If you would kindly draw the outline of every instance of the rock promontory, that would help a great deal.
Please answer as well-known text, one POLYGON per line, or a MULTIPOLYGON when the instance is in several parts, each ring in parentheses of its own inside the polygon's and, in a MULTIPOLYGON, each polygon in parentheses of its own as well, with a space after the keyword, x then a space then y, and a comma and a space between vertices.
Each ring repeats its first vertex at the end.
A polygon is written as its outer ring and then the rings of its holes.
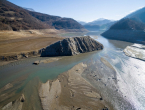
POLYGON ((66 38, 51 45, 47 47, 40 50, 41 55, 42 57, 53 56, 69 56, 76 55, 80 53, 90 52, 92 51, 99 50, 103 49, 103 45, 90 37, 91 36, 83 36, 81 37, 76 37, 66 38))

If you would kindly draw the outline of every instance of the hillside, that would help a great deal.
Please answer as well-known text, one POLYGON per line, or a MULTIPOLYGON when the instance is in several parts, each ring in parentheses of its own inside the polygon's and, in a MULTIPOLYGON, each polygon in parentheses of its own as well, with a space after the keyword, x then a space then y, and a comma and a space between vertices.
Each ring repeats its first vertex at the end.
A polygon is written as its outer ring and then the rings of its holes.
POLYGON ((126 16, 125 18, 129 18, 138 22, 140 22, 145 23, 145 7, 142 8, 126 16))
POLYGON ((15 5, 5 0, 1 0, 0 3, 0 30, 15 30, 13 31, 21 30, 36 29, 44 29, 48 28, 46 29, 52 28, 52 27, 45 23, 44 23, 37 19, 33 17, 26 11, 22 8, 15 5))
POLYGON ((70 18, 62 18, 58 16, 54 16, 46 14, 44 14, 36 12, 28 11, 29 14, 43 22, 44 22, 56 28, 57 29, 83 29, 84 27, 76 21, 70 18))
POLYGON ((128 18, 123 18, 125 19, 122 19, 118 22, 111 26, 110 29, 123 30, 144 30, 145 28, 145 24, 138 22, 128 18))
POLYGON ((0 3, 0 30, 11 30, 16 31, 21 30, 38 29, 71 29, 76 29, 86 31, 83 26, 76 21, 70 18, 62 18, 58 16, 54 16, 40 13, 32 11, 28 11, 28 8, 26 9, 20 7, 14 4, 9 2, 6 0, 1 0, 0 3))
POLYGON ((35 10, 31 8, 27 8, 23 7, 25 9, 29 11, 34 11, 35 13, 35 10))
POLYGON ((145 44, 145 22, 144 24, 145 16, 145 8, 143 8, 141 9, 136 11, 128 15, 120 20, 110 27, 110 29, 103 33, 102 32, 102 36, 103 36, 110 39, 121 40, 130 42, 137 43, 145 44))

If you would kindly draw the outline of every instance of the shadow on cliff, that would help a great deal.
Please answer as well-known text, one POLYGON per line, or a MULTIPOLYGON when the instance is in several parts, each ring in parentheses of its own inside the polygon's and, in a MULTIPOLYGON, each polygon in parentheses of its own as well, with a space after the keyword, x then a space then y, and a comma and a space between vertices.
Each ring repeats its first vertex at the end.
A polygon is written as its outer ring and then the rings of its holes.
POLYGON ((98 50, 102 50, 103 49, 103 45, 90 37, 91 36, 83 36, 81 37, 77 37, 67 38, 50 45, 50 46, 47 47, 42 49, 39 51, 41 55, 41 57, 59 56, 69 56, 76 55, 80 53, 84 53, 98 50))

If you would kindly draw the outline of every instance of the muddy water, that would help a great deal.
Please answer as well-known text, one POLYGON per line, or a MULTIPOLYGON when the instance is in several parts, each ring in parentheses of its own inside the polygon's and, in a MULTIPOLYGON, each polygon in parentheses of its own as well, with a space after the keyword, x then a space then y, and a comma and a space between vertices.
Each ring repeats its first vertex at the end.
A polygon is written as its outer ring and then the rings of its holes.
MULTIPOLYGON (((35 85, 39 85, 39 81, 44 82, 50 79, 55 79, 60 74, 68 70, 78 63, 83 62, 88 64, 89 68, 85 70, 83 75, 94 87, 98 88, 98 92, 104 97, 104 99, 112 103, 116 109, 121 110, 145 110, 145 95, 144 97, 145 91, 145 67, 144 69, 145 62, 136 59, 130 58, 124 55, 123 50, 127 45, 131 45, 131 43, 120 41, 110 40, 106 39, 99 35, 101 32, 91 32, 89 33, 85 33, 85 35, 91 35, 91 37, 102 43, 104 46, 104 50, 98 51, 82 54, 75 56, 61 57, 62 59, 52 63, 35 65, 31 64, 37 60, 46 59, 48 58, 29 58, 25 60, 15 62, 2 67, 0 67, 0 89, 4 86, 9 83, 13 84, 15 89, 10 88, 6 91, 12 91, 16 94, 23 92, 26 96, 29 101, 27 101, 28 106, 24 109, 30 109, 34 108, 38 109, 42 109, 40 106, 39 97, 35 97, 35 96, 39 94, 35 91, 39 88, 35 85), (29 102, 33 102, 30 106, 29 102), (36 98, 34 102, 34 97, 36 98)), ((70 33, 66 35, 62 34, 64 36, 68 36, 70 37, 75 36, 84 35, 84 33, 70 33)), ((9 100, 5 99, 7 100, 0 102, 0 106, 6 104, 9 100)), ((3 93, 2 91, 0 94, 1 96, 3 93)), ((11 100, 15 98, 14 96, 11 100)))

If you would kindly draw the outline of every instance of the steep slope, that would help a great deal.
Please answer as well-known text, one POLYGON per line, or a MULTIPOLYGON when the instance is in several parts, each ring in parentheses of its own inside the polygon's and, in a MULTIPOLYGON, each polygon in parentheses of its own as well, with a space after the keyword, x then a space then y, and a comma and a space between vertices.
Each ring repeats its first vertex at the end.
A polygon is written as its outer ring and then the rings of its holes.
POLYGON ((145 8, 141 8, 143 9, 137 10, 137 11, 130 14, 125 17, 110 27, 110 29, 103 33, 102 32, 102 36, 103 36, 110 39, 121 40, 130 42, 137 43, 145 44, 145 25, 144 21, 145 19, 145 8))
POLYGON ((103 49, 103 45, 90 37, 91 36, 85 36, 81 37, 75 37, 63 39, 62 41, 59 41, 47 47, 40 50, 41 56, 45 57, 48 56, 67 56, 76 55, 80 53, 90 52, 92 51, 99 50, 103 49))
POLYGON ((24 9, 9 2, 5 0, 1 0, 0 3, 0 30, 15 30, 13 31, 21 30, 36 29, 44 29, 48 28, 46 29, 52 28, 52 27, 45 23, 44 23, 37 19, 33 17, 24 9))
POLYGON ((74 19, 68 18, 62 18, 58 16, 54 16, 46 14, 44 14, 37 12, 28 11, 29 14, 38 19, 41 20, 41 21, 46 23, 50 25, 55 27, 57 29, 84 29, 84 27, 76 21, 74 19))
POLYGON ((129 18, 138 22, 140 22, 145 23, 145 7, 142 8, 126 16, 125 18, 129 18))
POLYGON ((123 30, 144 30, 145 28, 145 24, 144 24, 140 22, 138 22, 128 18, 123 18, 125 19, 122 19, 118 22, 111 26, 110 29, 123 30))

